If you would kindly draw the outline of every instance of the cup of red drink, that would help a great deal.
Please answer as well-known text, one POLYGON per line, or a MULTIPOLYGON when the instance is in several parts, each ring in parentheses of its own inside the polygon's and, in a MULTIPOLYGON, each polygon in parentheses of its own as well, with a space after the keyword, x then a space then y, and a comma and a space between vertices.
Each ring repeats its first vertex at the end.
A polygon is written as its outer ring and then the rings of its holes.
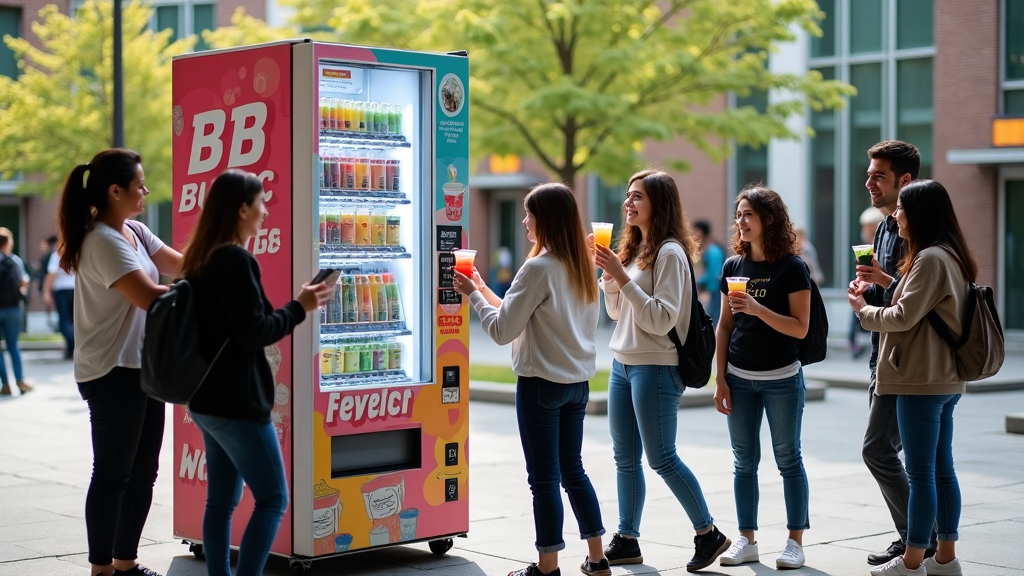
POLYGON ((453 252, 455 259, 455 270, 472 279, 476 252, 475 250, 467 249, 460 249, 453 252))

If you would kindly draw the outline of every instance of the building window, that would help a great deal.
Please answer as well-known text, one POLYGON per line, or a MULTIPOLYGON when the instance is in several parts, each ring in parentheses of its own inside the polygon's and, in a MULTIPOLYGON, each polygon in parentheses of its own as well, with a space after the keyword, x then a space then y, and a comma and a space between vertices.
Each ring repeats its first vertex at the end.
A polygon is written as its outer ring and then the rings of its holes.
POLYGON ((21 22, 21 9, 12 7, 0 6, 0 74, 13 78, 18 75, 17 61, 13 52, 2 39, 5 35, 9 35, 14 38, 20 38, 21 22))
POLYGON ((196 3, 186 0, 184 2, 172 3, 158 2, 154 4, 154 10, 151 22, 151 27, 158 32, 170 28, 172 31, 171 42, 194 34, 197 38, 195 52, 209 49, 202 36, 202 32, 215 29, 215 4, 205 3, 196 3))
POLYGON ((836 25, 836 8, 837 0, 818 0, 819 9, 824 13, 824 18, 819 24, 822 31, 822 37, 813 37, 811 41, 811 57, 825 57, 834 56, 836 51, 836 40, 837 36, 836 25))
POLYGON ((840 79, 856 87, 858 92, 846 108, 837 112, 809 112, 809 123, 816 133, 809 150, 811 213, 813 217, 811 239, 815 246, 829 287, 843 287, 852 275, 852 254, 848 245, 861 243, 859 215, 871 202, 864 185, 869 161, 865 152, 874 144, 884 139, 902 139, 918 147, 922 155, 922 178, 931 176, 933 111, 932 101, 934 44, 933 33, 933 0, 823 0, 818 5, 834 22, 822 26, 837 34, 834 40, 817 39, 810 43, 810 67, 829 79, 840 79))
POLYGON ((1003 95, 1003 112, 1008 115, 1024 115, 1024 0, 1004 0, 1003 13, 1004 25, 1003 29, 1004 37, 1003 95))

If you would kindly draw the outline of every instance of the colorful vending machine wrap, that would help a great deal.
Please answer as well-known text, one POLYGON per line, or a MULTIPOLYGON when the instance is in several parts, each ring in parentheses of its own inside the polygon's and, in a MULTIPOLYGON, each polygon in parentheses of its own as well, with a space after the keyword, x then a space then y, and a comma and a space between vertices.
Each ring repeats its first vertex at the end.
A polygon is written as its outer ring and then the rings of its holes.
MULTIPOLYGON (((453 250, 468 247, 468 60, 461 56, 318 44, 314 46, 318 84, 328 76, 336 93, 358 94, 359 68, 377 66, 423 72, 432 84, 419 109, 427 120, 415 146, 429 150, 431 156, 423 158, 423 178, 409 193, 414 194, 430 238, 421 285, 414 289, 435 294, 427 320, 434 325, 421 344, 433 349, 432 367, 421 381, 360 386, 349 389, 314 388, 312 421, 312 525, 295 527, 297 535, 303 530, 312 535, 314 557, 467 533, 468 529, 468 304, 452 288, 453 250), (386 435, 407 439, 406 455, 416 465, 340 473, 332 467, 332 452, 347 444, 386 435)), ((311 353, 312 371, 319 378, 322 359, 311 353)), ((314 90, 314 103, 320 95, 314 90)))
MULTIPOLYGON (((197 221, 206 196, 215 177, 231 167, 256 174, 264 183, 264 198, 269 214, 257 236, 245 246, 256 256, 261 268, 263 286, 271 302, 280 307, 292 297, 292 239, 291 74, 291 44, 278 44, 210 54, 199 54, 175 58, 172 67, 173 173, 173 243, 176 249, 182 249, 197 221)), ((174 508, 173 527, 175 537, 201 541, 203 512, 206 498, 206 462, 202 435, 184 406, 174 406, 173 439, 174 508)), ((287 477, 291 478, 292 458, 292 351, 289 337, 265 349, 276 381, 275 409, 271 414, 281 445, 287 477)), ((232 544, 238 546, 254 503, 247 487, 233 517, 232 544)), ((287 511, 271 550, 277 554, 291 554, 291 510, 287 511)))

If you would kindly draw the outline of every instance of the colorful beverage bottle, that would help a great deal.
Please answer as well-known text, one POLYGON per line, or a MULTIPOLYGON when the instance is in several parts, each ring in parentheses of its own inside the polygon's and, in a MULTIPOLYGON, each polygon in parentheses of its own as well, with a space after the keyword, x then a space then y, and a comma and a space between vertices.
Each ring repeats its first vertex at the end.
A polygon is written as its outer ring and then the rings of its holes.
POLYGON ((331 129, 336 130, 340 130, 343 124, 343 112, 341 99, 331 99, 331 129))
POLYGON ((367 132, 367 116, 366 103, 362 102, 358 102, 357 105, 356 115, 358 119, 358 131, 363 132, 367 132))
POLYGON ((342 180, 339 187, 344 189, 351 190, 355 189, 355 162, 353 158, 348 157, 339 159, 342 169, 342 180))
POLYGON ((374 322, 374 317, 373 298, 368 278, 364 274, 357 277, 358 286, 360 287, 360 309, 359 322, 374 322))
POLYGON ((393 105, 392 110, 393 115, 394 113, 394 119, 392 131, 394 134, 399 135, 403 134, 402 126, 403 114, 403 109, 401 105, 393 105))
POLYGON ((319 216, 319 240, 320 244, 326 244, 326 214, 322 213, 319 216))
POLYGON ((400 296, 395 274, 385 274, 385 287, 387 296, 389 321, 401 321, 401 309, 400 296))
POLYGON ((370 190, 383 191, 386 189, 386 160, 377 158, 370 161, 371 179, 370 190))
POLYGON ((343 101, 343 129, 348 131, 352 130, 354 115, 353 101, 348 100, 343 101))
POLYGON ((372 244, 371 243, 370 213, 366 210, 357 210, 356 215, 355 240, 355 244, 364 246, 372 244))
POLYGON ((355 187, 354 188, 358 190, 369 190, 370 182, 370 168, 369 159, 364 156, 354 158, 355 187))
POLYGON ((400 244, 401 228, 401 217, 397 215, 388 215, 386 218, 386 245, 392 246, 396 246, 400 244))
POLYGON ((321 129, 329 127, 330 119, 330 108, 329 99, 325 97, 320 97, 319 102, 319 126, 321 129))
POLYGON ((332 324, 340 324, 342 321, 342 304, 341 300, 342 296, 342 287, 338 284, 334 284, 332 292, 332 296, 330 300, 332 302, 331 317, 329 321, 332 324))
POLYGON ((388 313, 386 289, 382 280, 381 275, 369 275, 370 285, 374 306, 374 322, 384 322, 388 321, 388 313))
POLYGON ((387 228, 386 223, 386 216, 384 212, 380 211, 371 211, 371 245, 382 246, 386 245, 386 232, 387 228))
POLYGON ((360 358, 359 364, 360 372, 367 372, 371 371, 373 366, 372 351, 372 345, 363 345, 359 347, 360 351, 359 359, 360 358))
POLYGON ((343 298, 343 323, 357 323, 359 316, 358 302, 357 295, 357 290, 354 276, 348 275, 343 278, 344 283, 343 298))
POLYGON ((326 220, 326 243, 332 245, 336 245, 341 243, 341 217, 340 213, 328 213, 326 220))
POLYGON ((337 351, 333 348, 321 348, 321 360, 320 375, 328 375, 339 371, 335 361, 337 351))
POLYGON ((341 213, 340 243, 343 245, 356 245, 356 213, 352 209, 341 213))
POLYGON ((385 108, 387 117, 388 130, 389 134, 394 134, 398 133, 397 118, 395 111, 395 106, 390 104, 384 104, 385 108))
POLYGON ((402 350, 401 344, 397 343, 391 343, 389 346, 389 359, 388 366, 390 370, 401 370, 402 368, 401 364, 402 350))
POLYGON ((372 367, 374 371, 382 371, 388 369, 389 361, 388 345, 384 343, 375 343, 372 347, 372 367))
POLYGON ((394 159, 389 159, 385 161, 385 185, 384 187, 385 191, 399 191, 398 184, 398 160, 394 159))
POLYGON ((344 373, 358 373, 360 368, 360 354, 359 347, 354 345, 349 345, 344 347, 344 364, 343 369, 344 373))

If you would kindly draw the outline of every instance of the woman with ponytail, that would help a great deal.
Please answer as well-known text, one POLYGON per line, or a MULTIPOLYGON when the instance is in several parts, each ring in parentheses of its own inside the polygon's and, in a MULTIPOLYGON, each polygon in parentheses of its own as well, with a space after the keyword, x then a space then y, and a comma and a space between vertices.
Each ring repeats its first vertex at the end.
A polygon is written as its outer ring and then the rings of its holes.
POLYGON ((76 274, 74 301, 75 326, 74 374, 80 393, 89 406, 94 457, 93 472, 86 500, 86 523, 92 576, 105 575, 159 576, 155 572, 136 563, 139 540, 150 509, 164 427, 164 404, 145 396, 140 387, 141 349, 147 310, 154 299, 168 290, 159 283, 159 274, 177 276, 181 265, 182 255, 164 244, 143 223, 131 220, 144 211, 147 191, 140 155, 127 149, 110 149, 96 155, 90 163, 77 166, 70 174, 62 195, 58 217, 60 266, 66 272, 76 274))

